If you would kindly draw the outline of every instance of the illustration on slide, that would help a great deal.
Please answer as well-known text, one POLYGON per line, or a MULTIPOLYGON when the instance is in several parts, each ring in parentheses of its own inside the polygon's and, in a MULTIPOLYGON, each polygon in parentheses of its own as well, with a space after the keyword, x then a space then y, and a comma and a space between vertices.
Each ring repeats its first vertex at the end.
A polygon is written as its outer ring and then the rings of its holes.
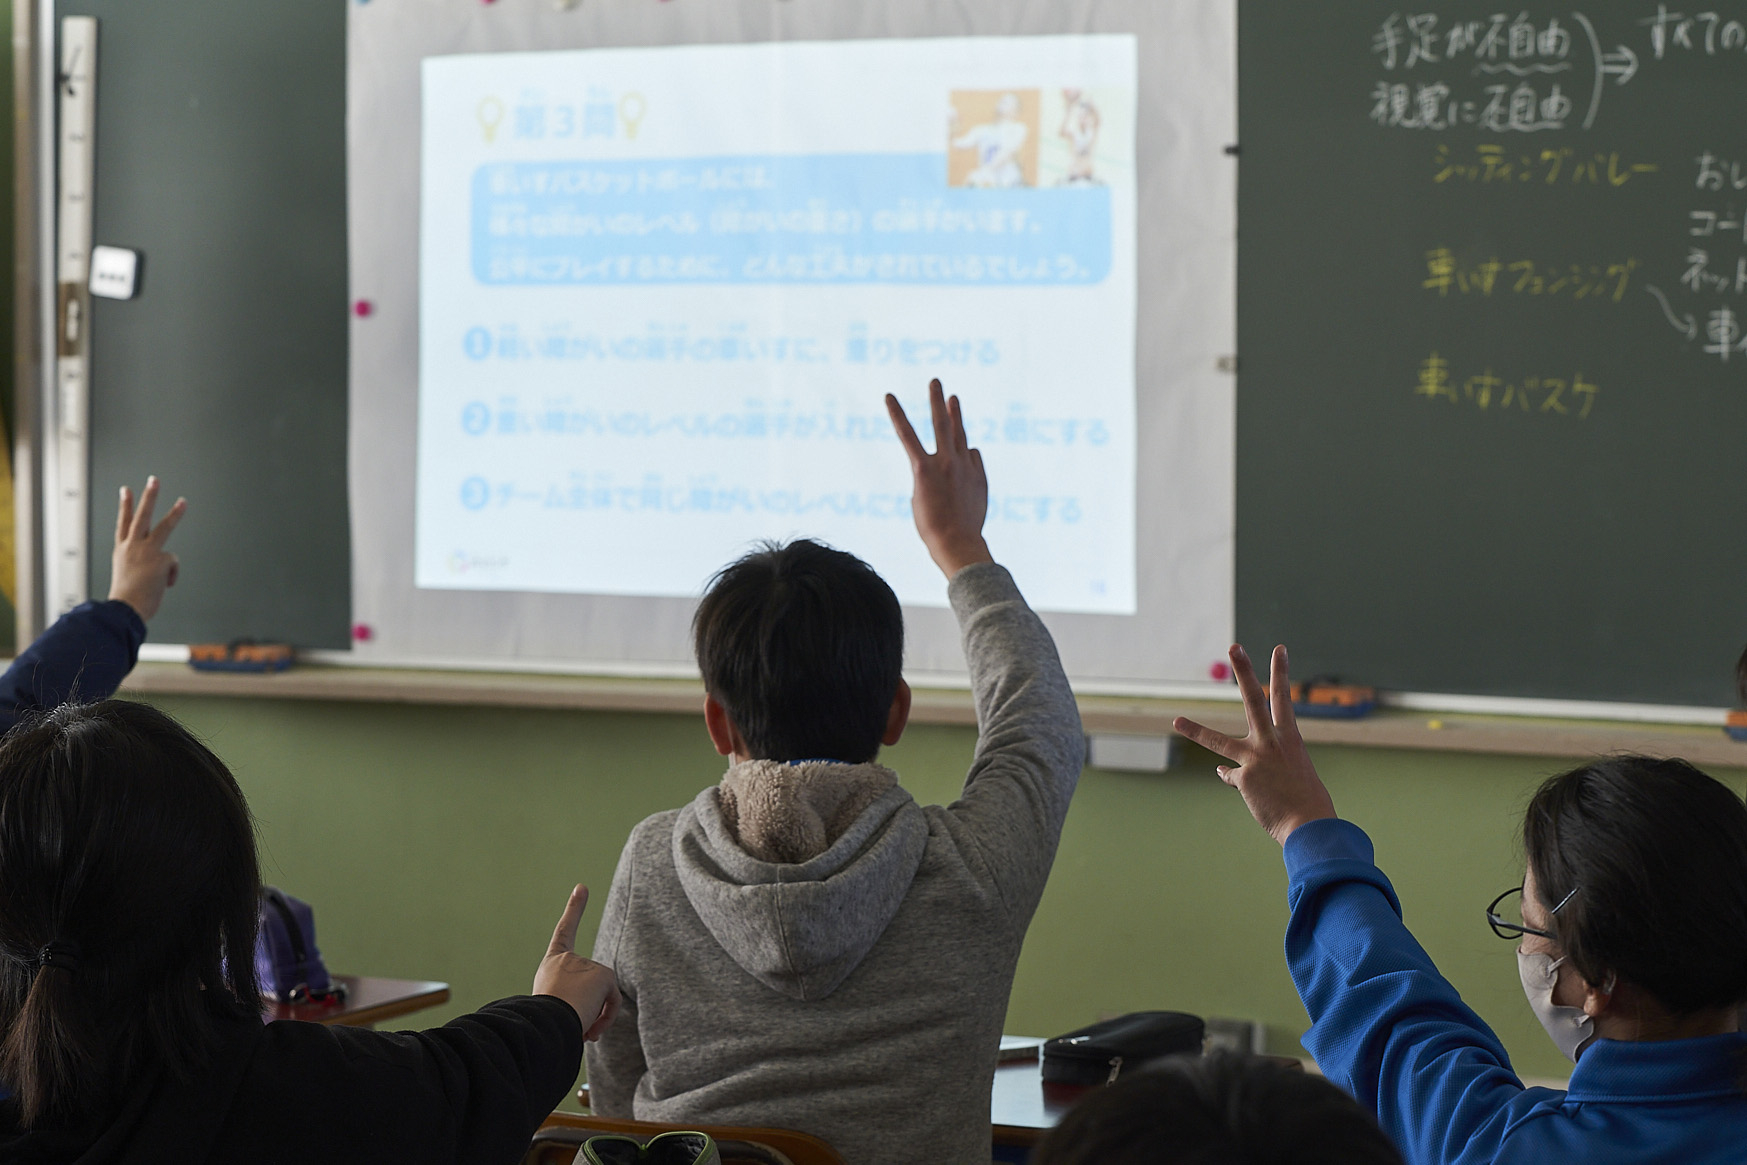
POLYGON ((1102 181, 1095 173, 1095 155, 1101 123, 1101 117, 1097 106, 1082 89, 1063 89, 1062 94, 1064 114, 1058 136, 1066 141, 1071 151, 1071 159, 1066 173, 1057 180, 1057 185, 1101 185, 1102 181))
POLYGON ((1040 99, 1037 90, 952 92, 949 125, 950 145, 948 182, 950 186, 980 188, 1009 188, 1037 186, 1037 143, 1040 99))

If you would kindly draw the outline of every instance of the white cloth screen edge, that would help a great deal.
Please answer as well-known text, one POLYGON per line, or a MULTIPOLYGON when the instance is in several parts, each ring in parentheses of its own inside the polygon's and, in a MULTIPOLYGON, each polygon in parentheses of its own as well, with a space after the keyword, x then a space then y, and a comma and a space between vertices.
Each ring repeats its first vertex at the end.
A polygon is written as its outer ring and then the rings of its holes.
MULTIPOLYGON (((921 0, 814 11, 757 0, 729 0, 707 6, 584 7, 573 11, 380 0, 349 10, 349 119, 351 290, 375 309, 353 323, 350 456, 355 620, 372 631, 354 652, 360 664, 479 662, 616 671, 641 665, 685 670, 690 600, 415 590, 411 583, 417 381, 418 205, 419 60, 428 55, 630 45, 903 36, 1134 32, 1140 39, 1139 531, 1139 614, 1133 618, 1047 614, 1070 674, 1081 681, 1175 685, 1200 679, 1232 635, 1234 385, 1215 363, 1235 347, 1235 163, 1222 152, 1235 138, 1235 11, 1224 3, 1073 2, 1020 7, 989 0, 944 11, 921 0), (1196 590, 1217 599, 1184 602, 1196 590)), ((952 673, 963 669, 951 614, 935 609, 908 610, 908 664, 921 671, 952 673)))

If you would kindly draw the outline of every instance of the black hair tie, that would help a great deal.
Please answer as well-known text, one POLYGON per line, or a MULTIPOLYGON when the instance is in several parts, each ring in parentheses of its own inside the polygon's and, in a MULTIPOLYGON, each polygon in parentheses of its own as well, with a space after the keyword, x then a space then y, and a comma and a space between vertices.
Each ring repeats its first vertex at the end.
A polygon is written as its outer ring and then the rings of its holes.
POLYGON ((79 967, 81 952, 77 943, 65 940, 55 940, 44 945, 37 951, 36 962, 38 970, 53 968, 63 970, 71 974, 76 974, 79 967))

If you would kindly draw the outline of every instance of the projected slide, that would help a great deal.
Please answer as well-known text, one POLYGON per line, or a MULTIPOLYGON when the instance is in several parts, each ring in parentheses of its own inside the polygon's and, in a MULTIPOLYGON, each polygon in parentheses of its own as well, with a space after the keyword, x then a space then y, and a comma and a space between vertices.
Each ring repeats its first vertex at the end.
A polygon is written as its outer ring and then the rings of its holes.
POLYGON ((812 535, 870 560, 908 604, 942 605, 945 590, 913 531, 908 470, 880 400, 895 391, 926 433, 926 381, 935 375, 961 396, 991 479, 988 539, 1043 610, 1135 612, 1135 40, 1121 35, 701 46, 438 57, 423 61, 423 102, 416 585, 428 588, 687 596, 754 540, 812 535))

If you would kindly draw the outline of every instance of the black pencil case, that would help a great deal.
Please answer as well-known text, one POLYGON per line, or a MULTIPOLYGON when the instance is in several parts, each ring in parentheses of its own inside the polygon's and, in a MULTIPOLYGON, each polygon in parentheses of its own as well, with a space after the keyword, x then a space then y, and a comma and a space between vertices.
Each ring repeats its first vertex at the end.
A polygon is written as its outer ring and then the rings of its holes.
POLYGON ((1205 1025, 1200 1017, 1169 1011, 1146 1011, 1132 1013, 1085 1027, 1049 1040, 1043 1045, 1042 1080, 1046 1083, 1081 1085, 1100 1085, 1113 1081, 1125 1071, 1133 1071, 1165 1056, 1201 1053, 1205 1025))

